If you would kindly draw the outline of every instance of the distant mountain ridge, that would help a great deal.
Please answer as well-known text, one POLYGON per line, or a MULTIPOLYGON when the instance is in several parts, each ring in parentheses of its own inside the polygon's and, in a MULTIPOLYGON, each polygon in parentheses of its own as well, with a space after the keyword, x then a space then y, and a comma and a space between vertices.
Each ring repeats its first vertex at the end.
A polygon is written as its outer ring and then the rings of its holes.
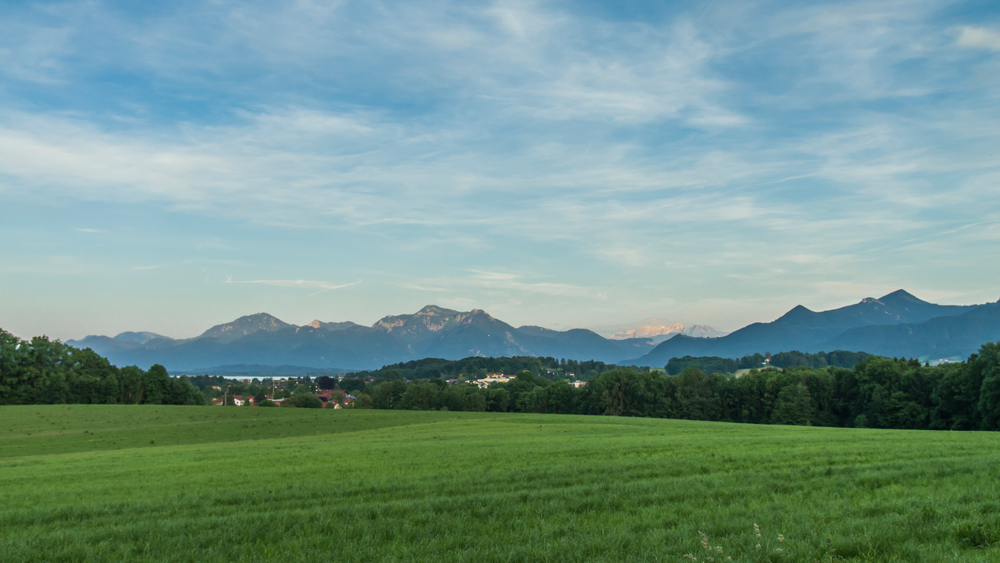
POLYGON ((657 343, 661 342, 679 334, 697 337, 707 337, 711 338, 724 336, 728 333, 719 331, 708 325, 692 325, 688 326, 678 323, 666 325, 644 324, 635 328, 616 332, 609 337, 616 340, 634 338, 648 338, 657 343))
POLYGON ((92 336, 66 344, 93 349, 119 366, 134 364, 146 368, 157 362, 174 371, 213 366, 293 366, 304 369, 333 370, 371 369, 394 363, 431 357, 452 360, 473 356, 539 356, 660 367, 676 356, 715 356, 735 358, 754 353, 798 351, 809 352, 844 350, 891 356, 946 358, 968 356, 984 342, 1000 340, 1000 302, 982 305, 939 305, 923 301, 900 289, 877 299, 869 298, 845 307, 817 313, 798 305, 771 323, 754 323, 725 336, 712 338, 678 334, 658 344, 651 338, 606 338, 586 328, 558 331, 536 326, 514 327, 479 309, 463 312, 430 305, 412 314, 388 315, 368 327, 351 322, 313 322, 299 327, 262 312, 212 327, 196 338, 174 340, 152 333, 122 333, 116 337, 92 336))
POLYGON ((165 336, 150 332, 124 332, 115 336, 114 340, 126 342, 134 342, 140 344, 142 344, 151 340, 159 338, 167 338, 165 336))
MULTIPOLYGON (((929 328, 951 326, 955 321, 938 321, 967 314, 989 305, 938 305, 923 301, 903 290, 897 290, 878 299, 867 298, 856 304, 823 312, 815 312, 799 305, 771 323, 754 323, 721 338, 697 338, 678 335, 660 344, 646 355, 619 363, 635 363, 654 366, 663 365, 673 357, 694 356, 715 356, 736 358, 755 353, 791 351, 812 352, 837 350, 862 351, 881 355, 919 357, 947 351, 949 356, 963 356, 973 352, 984 342, 1000 339, 1000 330, 994 330, 989 322, 979 323, 960 345, 957 341, 939 350, 932 342, 948 340, 946 334, 939 329, 929 328), (919 345, 912 336, 912 327, 924 327, 917 330, 925 336, 919 345), (908 326, 911 333, 887 328, 908 326), (878 344, 870 338, 875 334, 881 335, 882 341, 878 344)), ((988 307, 983 314, 992 319, 997 317, 988 307)))
POLYGON ((231 342, 257 332, 275 332, 293 326, 280 320, 273 316, 266 313, 258 313, 253 315, 244 316, 232 322, 214 326, 203 333, 200 338, 215 338, 224 342, 231 342))
POLYGON ((934 359, 945 358, 965 358, 985 342, 1000 340, 1000 301, 981 305, 961 314, 934 318, 920 323, 906 323, 891 325, 872 325, 851 329, 830 340, 827 346, 847 349, 861 347, 873 354, 900 357, 911 357, 928 356, 934 359))
POLYGON ((265 313, 250 315, 211 328, 195 338, 178 340, 155 337, 145 342, 122 342, 103 336, 90 336, 67 344, 92 348, 118 365, 134 364, 145 367, 158 362, 169 369, 185 371, 204 366, 252 365, 275 366, 285 365, 319 369, 369 369, 396 362, 429 357, 456 359, 472 356, 546 356, 577 359, 595 359, 611 363, 625 357, 641 355, 654 347, 650 339, 608 340, 587 329, 554 331, 537 327, 514 328, 479 309, 462 312, 429 305, 413 314, 387 315, 369 327, 350 322, 325 323, 318 320, 303 326, 292 325, 265 313))

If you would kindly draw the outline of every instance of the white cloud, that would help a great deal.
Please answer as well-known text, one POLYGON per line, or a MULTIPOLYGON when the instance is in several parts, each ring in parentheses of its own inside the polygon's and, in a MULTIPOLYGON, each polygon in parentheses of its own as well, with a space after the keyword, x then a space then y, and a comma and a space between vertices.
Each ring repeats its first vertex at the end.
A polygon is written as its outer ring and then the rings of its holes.
POLYGON ((481 271, 473 271, 474 275, 467 283, 489 289, 512 290, 520 292, 536 293, 553 296, 595 296, 593 289, 565 283, 535 282, 523 281, 524 275, 501 272, 481 271))
POLYGON ((995 51, 1000 51, 1000 31, 975 27, 967 26, 959 29, 956 44, 961 47, 983 49, 995 51))

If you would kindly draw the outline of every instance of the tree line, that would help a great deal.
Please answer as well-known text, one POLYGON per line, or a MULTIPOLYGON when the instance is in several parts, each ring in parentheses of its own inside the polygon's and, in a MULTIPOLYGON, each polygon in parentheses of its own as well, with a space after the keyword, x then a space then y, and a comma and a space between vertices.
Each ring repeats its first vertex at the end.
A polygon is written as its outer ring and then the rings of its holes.
POLYGON ((819 367, 798 365, 780 370, 771 368, 754 369, 738 378, 717 373, 709 375, 696 366, 688 366, 676 375, 633 368, 615 368, 606 371, 577 389, 564 380, 553 380, 524 370, 508 383, 497 383, 481 389, 474 385, 449 385, 441 378, 416 379, 408 383, 401 377, 370 381, 355 403, 357 408, 516 412, 654 417, 746 423, 911 429, 1000 430, 1000 343, 988 343, 964 362, 932 367, 913 360, 866 356, 850 369, 834 365, 819 367))
POLYGON ((111 364, 108 360, 89 349, 80 350, 43 336, 24 341, 0 328, 0 404, 135 404, 198 405, 205 404, 205 396, 184 378, 171 378, 163 366, 154 365, 146 371, 134 366, 119 368, 111 364))
MULTIPOLYGON (((469 358, 456 362, 430 360, 395 364, 374 372, 362 372, 340 380, 335 386, 356 395, 355 408, 515 412, 656 417, 728 422, 915 429, 1000 430, 1000 343, 986 343, 966 361, 932 367, 913 360, 867 356, 786 354, 791 367, 754 369, 739 377, 707 372, 692 364, 675 374, 640 368, 623 368, 597 362, 558 361, 552 358, 469 358), (462 375, 469 369, 503 372, 505 366, 533 366, 538 372, 523 369, 507 383, 496 383, 486 388, 464 383, 449 385, 443 376, 462 375), (600 373, 578 388, 567 379, 570 369, 600 373), (851 368, 836 366, 861 359, 851 368)), ((135 366, 119 368, 89 349, 80 350, 41 336, 26 342, 0 329, 0 404, 45 404, 60 403, 205 405, 205 395, 184 377, 172 378, 160 364, 145 371, 135 366)), ((309 385, 299 385, 290 394, 298 406, 315 406, 309 385)), ((758 361, 753 355, 737 361, 758 361)))
POLYGON ((505 373, 512 374, 527 371, 553 379, 589 379, 619 366, 593 360, 581 361, 548 357, 516 356, 514 357, 470 357, 459 360, 448 360, 437 358, 429 358, 386 365, 377 370, 352 372, 345 375, 344 379, 386 379, 401 378, 406 380, 440 378, 446 379, 464 377, 470 379, 483 378, 489 373, 505 373))
POLYGON ((852 368, 870 355, 864 352, 852 352, 841 350, 830 352, 805 353, 797 351, 782 352, 774 355, 757 353, 736 359, 713 356, 694 357, 688 356, 670 358, 665 368, 667 375, 677 375, 690 366, 696 367, 707 373, 718 373, 731 374, 743 369, 761 368, 767 365, 780 368, 806 366, 817 368, 832 366, 846 368, 852 368))

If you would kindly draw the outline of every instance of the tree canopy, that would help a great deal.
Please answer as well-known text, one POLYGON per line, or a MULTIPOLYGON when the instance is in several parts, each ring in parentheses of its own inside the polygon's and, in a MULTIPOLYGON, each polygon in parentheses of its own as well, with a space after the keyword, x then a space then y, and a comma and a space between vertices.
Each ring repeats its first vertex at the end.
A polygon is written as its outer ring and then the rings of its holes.
POLYGON ((56 403, 77 404, 155 404, 198 405, 206 403, 204 395, 183 377, 171 378, 162 366, 153 364, 147 372, 134 366, 119 368, 89 349, 77 349, 42 336, 23 341, 0 328, 0 404, 52 404, 56 403))
MULTIPOLYGON (((506 383, 496 383, 481 389, 474 385, 448 385, 440 376, 406 381, 398 377, 368 381, 355 406, 385 409, 433 409, 657 417, 764 424, 780 424, 915 429, 1000 430, 1000 344, 988 343, 965 362, 931 367, 912 360, 847 353, 789 355, 785 358, 807 359, 784 369, 753 369, 739 377, 704 372, 692 358, 680 359, 689 364, 677 374, 620 367, 606 370, 583 386, 574 388, 565 380, 525 370, 506 383), (850 370, 836 363, 852 363, 850 370)), ((749 355, 745 360, 757 362, 758 358, 749 355)))

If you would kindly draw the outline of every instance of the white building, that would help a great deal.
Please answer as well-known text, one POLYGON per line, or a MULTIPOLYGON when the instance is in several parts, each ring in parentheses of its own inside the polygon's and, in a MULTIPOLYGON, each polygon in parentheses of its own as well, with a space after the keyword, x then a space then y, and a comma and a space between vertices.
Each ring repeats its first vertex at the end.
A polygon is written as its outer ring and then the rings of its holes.
POLYGON ((501 373, 493 373, 489 374, 488 373, 486 378, 476 380, 475 382, 479 388, 486 388, 495 383, 506 383, 515 377, 513 376, 508 376, 501 373))

